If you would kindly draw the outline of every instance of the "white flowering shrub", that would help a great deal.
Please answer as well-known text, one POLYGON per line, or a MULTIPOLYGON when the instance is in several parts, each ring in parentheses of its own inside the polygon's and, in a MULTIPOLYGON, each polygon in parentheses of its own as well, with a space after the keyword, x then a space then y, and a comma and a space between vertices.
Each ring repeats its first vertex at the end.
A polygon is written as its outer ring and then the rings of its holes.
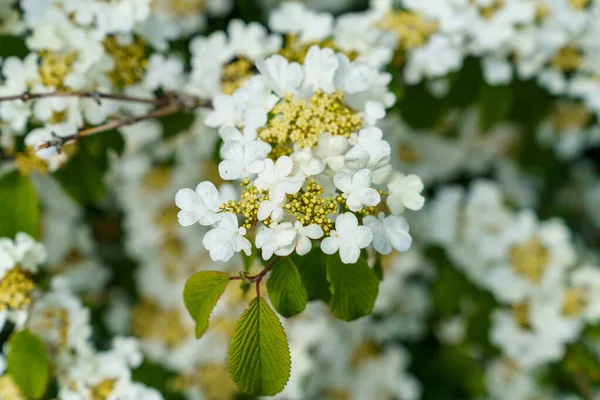
POLYGON ((0 400, 208 400, 274 397, 281 399, 395 399, 590 400, 600 398, 600 163, 600 3, 596 0, 349 0, 292 2, 275 0, 0 0, 0 400))

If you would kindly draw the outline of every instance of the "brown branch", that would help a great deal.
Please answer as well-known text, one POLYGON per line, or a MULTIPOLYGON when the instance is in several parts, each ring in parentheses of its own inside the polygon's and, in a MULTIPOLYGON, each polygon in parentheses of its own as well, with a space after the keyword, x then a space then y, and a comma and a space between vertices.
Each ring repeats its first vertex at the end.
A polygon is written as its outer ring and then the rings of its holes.
POLYGON ((37 146, 36 151, 42 149, 52 147, 56 147, 59 149, 66 144, 84 137, 130 125, 146 120, 164 117, 187 109, 187 108, 183 103, 177 102, 171 102, 148 113, 140 116, 132 117, 125 117, 105 123, 101 125, 89 128, 83 129, 73 134, 61 137, 54 134, 52 139, 37 146))
POLYGON ((22 94, 0 97, 0 102, 20 100, 25 101, 55 97, 74 97, 91 98, 99 104, 102 99, 121 101, 134 102, 156 105, 160 105, 165 104, 165 99, 141 97, 119 94, 105 93, 94 91, 55 92, 39 93, 22 93, 22 94))
POLYGON ((256 291, 257 297, 260 297, 260 284, 265 275, 271 270, 276 263, 281 257, 277 256, 271 260, 259 274, 252 276, 242 271, 239 276, 229 276, 230 281, 233 280, 240 280, 240 279, 249 284, 256 283, 256 291))

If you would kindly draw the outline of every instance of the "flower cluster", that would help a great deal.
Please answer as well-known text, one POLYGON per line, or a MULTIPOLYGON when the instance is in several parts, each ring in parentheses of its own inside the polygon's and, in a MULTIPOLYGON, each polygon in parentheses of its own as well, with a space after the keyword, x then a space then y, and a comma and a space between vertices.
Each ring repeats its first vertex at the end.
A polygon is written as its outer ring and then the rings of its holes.
POLYGON ((198 224, 213 227, 202 239, 213 260, 227 261, 238 251, 251 255, 252 245, 246 237, 248 230, 257 227, 254 245, 267 260, 273 255, 286 256, 294 252, 304 256, 312 247, 311 240, 319 240, 322 251, 327 254, 339 253, 343 263, 356 263, 362 249, 372 244, 380 254, 389 254, 393 248, 399 251, 407 251, 411 242, 408 224, 400 214, 407 208, 417 210, 423 206, 422 184, 418 177, 393 171, 390 162, 391 149, 376 122, 385 116, 385 107, 393 106, 394 96, 385 89, 391 77, 364 63, 349 60, 343 53, 335 53, 332 49, 313 46, 308 49, 303 65, 277 55, 255 62, 259 73, 232 94, 215 96, 215 109, 207 115, 207 124, 217 127, 223 143, 220 149, 219 175, 225 181, 240 181, 241 193, 238 200, 232 199, 225 201, 213 183, 204 180, 194 189, 181 189, 176 196, 179 222, 184 226, 198 224), (386 215, 382 208, 385 204, 390 213, 386 215))

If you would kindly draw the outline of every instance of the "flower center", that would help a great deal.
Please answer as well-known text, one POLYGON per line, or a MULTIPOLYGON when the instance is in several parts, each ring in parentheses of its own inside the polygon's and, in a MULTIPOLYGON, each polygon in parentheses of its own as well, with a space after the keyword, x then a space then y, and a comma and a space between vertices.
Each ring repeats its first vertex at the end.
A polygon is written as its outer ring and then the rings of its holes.
POLYGON ((121 87, 127 87, 139 81, 143 76, 147 65, 146 52, 146 44, 144 40, 140 38, 135 38, 131 44, 125 45, 121 44, 114 36, 108 36, 103 42, 105 50, 112 58, 114 62, 114 68, 107 73, 114 86, 121 87))
POLYGON ((525 243, 512 246, 509 253, 509 260, 516 272, 524 276, 532 282, 536 283, 540 281, 549 261, 549 251, 543 246, 538 238, 534 237, 525 243))
POLYGON ((294 61, 303 64, 308 50, 315 44, 321 48, 330 48, 336 53, 340 52, 345 54, 350 61, 356 60, 358 53, 354 51, 342 51, 337 45, 334 40, 328 39, 321 41, 312 41, 305 43, 299 43, 296 34, 290 34, 286 36, 284 46, 278 53, 290 61, 294 61))
POLYGON ((115 380, 106 379, 97 385, 91 388, 91 396, 92 400, 106 400, 111 394, 115 385, 115 380))
POLYGON ((254 65, 251 61, 244 57, 238 57, 237 59, 224 66, 221 81, 222 93, 229 95, 239 88, 251 77, 255 74, 254 69, 254 65))
POLYGON ((297 144, 303 148, 313 148, 317 145, 319 136, 324 132, 349 138, 352 133, 358 131, 363 124, 363 118, 343 103, 344 94, 340 92, 328 94, 318 90, 308 101, 302 100, 294 100, 291 95, 287 95, 275 105, 272 111, 274 117, 270 119, 266 127, 259 130, 258 134, 261 139, 273 145, 274 149, 270 156, 278 157, 282 155, 291 153, 293 144, 297 144))
POLYGON ((192 330, 182 322, 181 314, 178 309, 164 309, 158 306, 156 302, 148 298, 144 298, 132 309, 132 316, 131 333, 135 336, 142 339, 154 339, 159 341, 169 348, 173 348, 191 335, 192 330))
POLYGON ((72 72, 72 67, 77 57, 77 51, 72 51, 65 53, 58 53, 51 51, 45 50, 40 53, 40 62, 38 70, 42 84, 48 87, 52 87, 58 90, 65 90, 64 80, 67 75, 72 72))
POLYGON ((562 314, 567 317, 576 317, 582 314, 586 308, 589 303, 589 298, 587 294, 583 289, 579 288, 570 288, 563 291, 562 306, 562 314))
POLYGON ((28 175, 33 172, 37 172, 45 175, 48 173, 49 167, 46 161, 38 157, 31 147, 27 147, 24 151, 16 154, 15 159, 15 164, 18 170, 24 175, 28 175))
POLYGON ((583 105, 574 103, 567 103, 563 102, 557 104, 552 113, 552 121, 555 129, 560 133, 568 130, 572 128, 582 128, 592 121, 593 116, 583 105))
POLYGON ((531 330, 531 326, 529 320, 529 303, 527 301, 517 304, 511 306, 511 309, 513 317, 519 326, 523 329, 527 330, 531 330))
POLYGON ((17 266, 6 272, 0 280, 0 311, 13 310, 24 310, 31 302, 31 293, 35 288, 35 284, 23 270, 17 266))
POLYGON ((338 205, 341 202, 342 196, 329 197, 323 198, 324 189, 313 180, 306 183, 306 188, 293 195, 288 196, 285 208, 288 212, 295 216, 300 223, 304 226, 312 224, 316 224, 321 227, 326 235, 330 232, 333 226, 333 220, 328 216, 338 214, 338 205))
POLYGON ((579 50, 572 46, 567 46, 560 49, 555 53, 550 62, 552 68, 556 70, 567 72, 573 71, 580 67, 582 63, 582 56, 579 50))

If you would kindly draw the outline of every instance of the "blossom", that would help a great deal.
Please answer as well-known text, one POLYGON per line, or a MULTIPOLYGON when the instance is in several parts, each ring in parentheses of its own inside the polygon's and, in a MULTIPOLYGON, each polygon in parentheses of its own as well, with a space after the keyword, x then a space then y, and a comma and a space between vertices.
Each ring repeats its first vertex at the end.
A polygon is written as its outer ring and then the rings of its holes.
POLYGON ((198 222, 200 225, 209 226, 214 224, 219 221, 220 217, 219 211, 221 203, 218 190, 212 182, 205 181, 198 184, 195 191, 187 188, 181 189, 176 193, 175 200, 176 205, 181 209, 177 215, 179 223, 183 226, 190 226, 198 222))
POLYGON ((304 226, 298 221, 294 222, 294 227, 297 233, 296 238, 296 242, 295 249, 298 255, 304 255, 308 253, 311 249, 312 245, 310 239, 320 239, 323 235, 323 231, 321 227, 315 224, 304 226))
POLYGON ((322 49, 317 46, 311 46, 306 56, 304 70, 305 76, 303 86, 313 91, 320 90, 331 94, 335 89, 334 82, 335 73, 338 67, 338 60, 332 49, 326 48, 322 49))
POLYGON ((321 250, 325 253, 330 255, 338 252, 343 263, 349 264, 356 263, 360 255, 360 249, 366 248, 373 241, 373 232, 367 227, 358 225, 358 218, 353 214, 348 212, 338 215, 335 221, 335 230, 331 230, 329 237, 324 238, 321 244, 321 250))
POLYGON ((260 190, 268 190, 270 200, 279 203, 283 202, 286 194, 293 194, 298 192, 302 185, 302 181, 295 177, 291 177, 293 166, 293 162, 291 158, 287 156, 283 156, 278 158, 275 163, 270 159, 264 160, 264 168, 255 181, 255 186, 260 190))
POLYGON ((288 222, 280 223, 273 222, 270 227, 262 227, 257 234, 255 243, 257 248, 262 249, 262 255, 263 259, 267 260, 271 258, 273 254, 280 256, 287 256, 293 252, 295 239, 297 234, 296 230, 292 224, 288 222))
POLYGON ((338 171, 344 167, 344 156, 348 148, 348 140, 343 136, 334 136, 326 132, 319 136, 317 148, 315 150, 315 155, 325 162, 329 168, 330 168, 334 171, 338 171))
POLYGON ((218 165, 219 173, 223 179, 230 180, 234 180, 249 176, 249 175, 261 172, 265 167, 265 160, 271 148, 267 143, 259 140, 242 143, 237 141, 226 141, 219 152, 223 160, 218 165))
POLYGON ((306 179, 307 177, 319 175, 325 168, 325 164, 320 158, 316 157, 309 151, 299 151, 293 153, 291 157, 294 162, 294 166, 302 180, 306 179))
POLYGON ((404 217, 392 215, 386 217, 384 213, 379 213, 378 217, 368 216, 364 217, 362 221, 364 226, 368 227, 373 233, 373 246, 378 253, 385 255, 390 254, 393 249, 403 252, 409 249, 412 243, 412 239, 409 233, 409 226, 404 217))
POLYGON ((273 55, 265 60, 256 60, 256 66, 262 77, 266 85, 274 91, 278 95, 282 97, 287 93, 295 93, 302 82, 304 75, 302 68, 298 63, 289 61, 280 55, 273 55))
POLYGON ((390 193, 386 201, 386 203, 392 213, 396 215, 401 214, 404 210, 406 208, 413 210, 418 210, 422 208, 424 204, 424 197, 420 194, 424 187, 422 182, 418 176, 414 175, 408 175, 406 176, 400 173, 396 173, 392 177, 387 185, 390 193))
POLYGON ((227 261, 232 258, 234 253, 244 251, 247 255, 251 255, 251 243, 244 236, 247 230, 243 227, 239 227, 237 217, 231 213, 223 213, 221 219, 216 226, 206 233, 202 241, 203 246, 208 250, 212 260, 217 261, 227 261))
POLYGON ((346 199, 346 204, 349 209, 354 212, 359 211, 365 206, 375 206, 381 201, 381 197, 377 190, 370 187, 372 174, 370 170, 366 169, 363 169, 353 174, 345 171, 338 172, 334 177, 334 182, 337 188, 343 192, 342 196, 346 199))

